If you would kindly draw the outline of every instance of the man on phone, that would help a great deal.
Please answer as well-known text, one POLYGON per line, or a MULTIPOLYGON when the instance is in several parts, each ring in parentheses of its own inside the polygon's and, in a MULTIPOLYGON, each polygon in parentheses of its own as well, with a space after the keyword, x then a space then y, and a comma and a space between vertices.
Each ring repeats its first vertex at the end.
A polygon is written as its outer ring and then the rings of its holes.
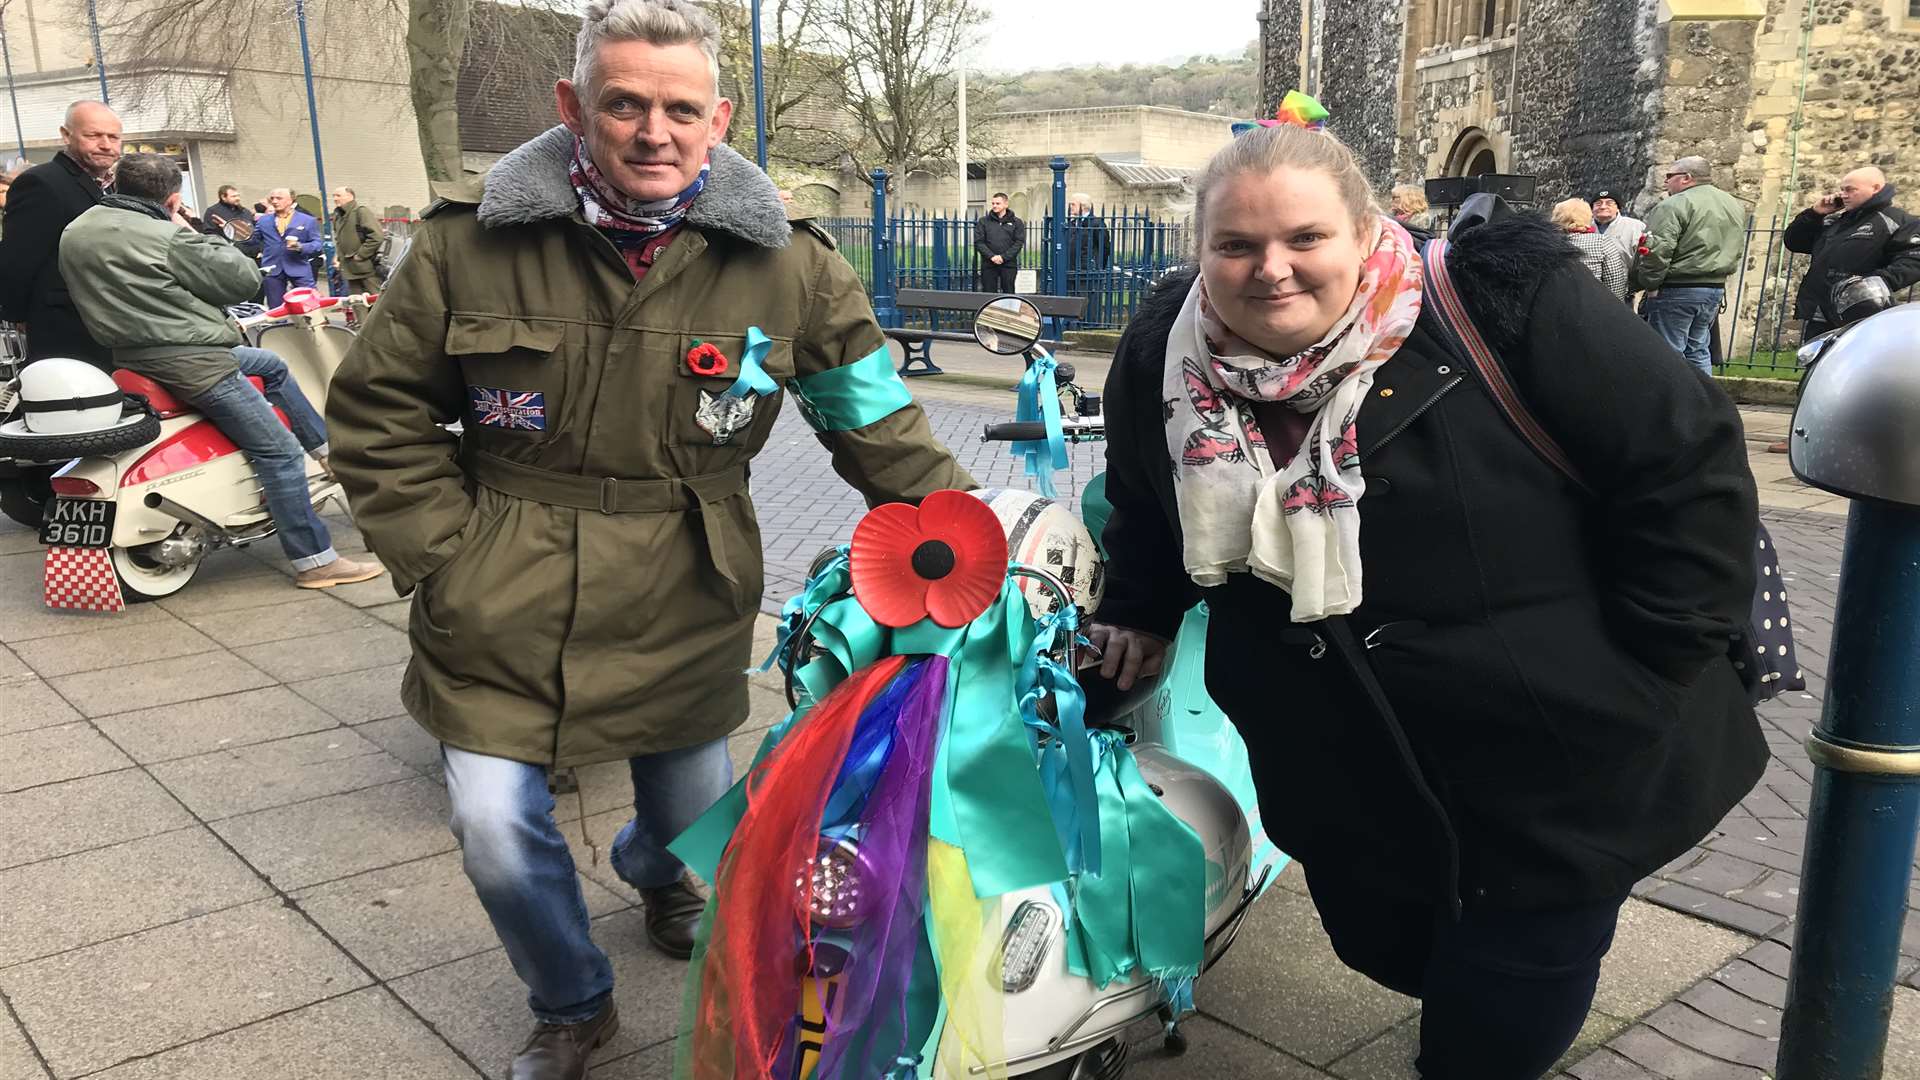
POLYGON ((293 288, 314 286, 316 278, 309 258, 321 248, 322 236, 319 222, 312 216, 297 208, 288 188, 275 188, 268 196, 270 212, 256 219, 255 234, 261 240, 261 262, 265 277, 267 305, 276 308, 282 303, 286 292, 293 288))
MULTIPOLYGON (((1798 288, 1795 317, 1802 321, 1802 343, 1872 312, 1875 305, 1867 304, 1836 311, 1835 289, 1851 282, 1865 287, 1850 292, 1880 296, 1885 307, 1897 293, 1920 282, 1920 218, 1891 205, 1896 191, 1880 169, 1868 166, 1846 173, 1836 191, 1820 195, 1788 225, 1783 237, 1784 246, 1791 252, 1811 255, 1811 263, 1798 288)), ((1786 439, 1768 446, 1769 452, 1788 453, 1786 439)))

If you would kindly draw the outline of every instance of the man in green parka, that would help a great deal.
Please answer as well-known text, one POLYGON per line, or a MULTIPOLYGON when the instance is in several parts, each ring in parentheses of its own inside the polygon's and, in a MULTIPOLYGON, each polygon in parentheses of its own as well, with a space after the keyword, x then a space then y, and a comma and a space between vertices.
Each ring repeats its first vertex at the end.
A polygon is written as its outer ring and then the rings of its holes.
POLYGON ((613 841, 612 866, 644 898, 648 937, 670 955, 688 955, 703 902, 665 846, 730 785, 725 738, 749 713, 745 676, 764 578, 748 465, 767 439, 787 391, 795 394, 841 475, 874 505, 972 485, 899 381, 857 275, 808 221, 790 221, 769 178, 722 143, 732 106, 718 95, 715 23, 689 0, 595 0, 586 7, 573 76, 556 87, 563 124, 510 153, 479 183, 443 186, 329 392, 332 460, 366 538, 413 601, 404 705, 441 744, 464 865, 529 995, 539 1025, 513 1065, 514 1080, 584 1077, 587 1055, 616 1028, 608 959, 592 941, 573 861, 552 816, 547 769, 630 758, 637 814, 613 841))
POLYGON ((333 189, 332 198, 335 209, 332 214, 333 232, 342 274, 349 294, 376 293, 380 290, 376 258, 385 237, 377 214, 369 207, 359 203, 353 189, 342 186, 333 189))

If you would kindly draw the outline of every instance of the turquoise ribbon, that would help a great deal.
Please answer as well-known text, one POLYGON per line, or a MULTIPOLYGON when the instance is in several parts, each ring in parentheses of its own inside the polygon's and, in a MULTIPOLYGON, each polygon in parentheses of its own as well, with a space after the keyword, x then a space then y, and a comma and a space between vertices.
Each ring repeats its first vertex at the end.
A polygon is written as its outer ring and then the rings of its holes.
POLYGON ((1029 730, 1050 737, 1040 752, 1042 777, 1055 825, 1071 873, 1101 873, 1100 823, 1095 786, 1093 751, 1085 721, 1086 697, 1077 679, 1050 655, 1064 633, 1070 643, 1077 635, 1078 609, 1069 605, 1042 618, 1021 671, 1020 711, 1029 730), (1050 722, 1039 716, 1040 704, 1050 697, 1054 702, 1055 719, 1050 722))
POLYGON ((1105 873, 1077 878, 1072 888, 1072 921, 1068 939, 1068 967, 1103 988, 1114 980, 1140 972, 1163 983, 1174 998, 1183 998, 1181 981, 1197 976, 1204 949, 1206 858, 1199 836, 1169 811, 1144 780, 1120 733, 1100 730, 1092 734, 1097 760, 1097 784, 1105 873))
POLYGON ((804 417, 817 432, 856 430, 876 422, 912 403, 912 395, 894 368, 890 354, 884 345, 857 361, 789 380, 788 386, 799 403, 804 417))
MULTIPOLYGON (((761 758, 810 708, 850 674, 887 655, 945 655, 951 659, 944 733, 936 756, 930 834, 965 851, 977 895, 987 897, 1062 880, 1069 873, 1046 790, 1021 713, 1015 682, 1032 647, 1034 624, 1018 585, 1009 579, 989 609, 966 627, 940 628, 929 619, 895 631, 878 626, 850 595, 823 602, 810 634, 824 654, 794 671, 800 705, 763 742, 761 758)), ((744 779, 668 847, 677 857, 709 880, 746 805, 744 779)), ((834 594, 846 573, 844 561, 836 559, 810 581, 802 597, 834 594)))
POLYGON ((1057 498, 1052 472, 1069 467, 1060 412, 1058 389, 1055 380, 1056 362, 1052 356, 1036 349, 1038 355, 1023 375, 1017 387, 1016 421, 1041 421, 1045 427, 1045 439, 1017 441, 1011 444, 1010 454, 1024 459, 1024 472, 1032 478, 1040 493, 1049 498, 1057 498))
POLYGON ((763 362, 771 347, 771 340, 756 326, 750 326, 745 334, 746 345, 740 364, 740 374, 724 394, 741 400, 751 396, 769 397, 778 391, 778 386, 764 370, 763 362))

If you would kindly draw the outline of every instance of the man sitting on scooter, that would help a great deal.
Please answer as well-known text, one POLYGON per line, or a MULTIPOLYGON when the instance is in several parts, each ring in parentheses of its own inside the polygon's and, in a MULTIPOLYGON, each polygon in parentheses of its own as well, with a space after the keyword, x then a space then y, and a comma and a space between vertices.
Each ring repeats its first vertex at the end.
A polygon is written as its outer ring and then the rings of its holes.
POLYGON ((113 352, 115 364, 155 380, 193 405, 246 453, 260 477, 267 505, 300 588, 325 588, 377 577, 381 566, 339 558, 309 496, 304 458, 308 452, 326 464, 325 426, 278 357, 263 349, 238 348, 242 334, 223 309, 254 297, 262 278, 253 261, 222 238, 192 230, 180 210, 181 169, 170 156, 134 153, 121 158, 116 193, 75 219, 62 234, 59 266, 90 334, 113 352), (272 406, 280 405, 295 428, 291 432, 275 415, 272 406), (264 396, 245 376, 260 375, 268 388, 264 396))

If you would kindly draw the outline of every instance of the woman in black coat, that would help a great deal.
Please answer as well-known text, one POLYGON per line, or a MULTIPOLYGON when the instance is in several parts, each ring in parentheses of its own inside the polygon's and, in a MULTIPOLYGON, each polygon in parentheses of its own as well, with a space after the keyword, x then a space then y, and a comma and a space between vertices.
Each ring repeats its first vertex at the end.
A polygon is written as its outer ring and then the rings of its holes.
POLYGON ((1246 740, 1268 834, 1299 861, 1337 952, 1354 969, 1425 1002, 1419 1069, 1425 1078, 1526 1079, 1546 1071, 1578 1034, 1628 889, 1703 837, 1760 776, 1768 752, 1727 649, 1751 602, 1757 505, 1738 414, 1728 399, 1599 286, 1550 224, 1527 217, 1488 222, 1460 237, 1447 258, 1470 315, 1502 359, 1519 394, 1597 495, 1583 494, 1511 428, 1423 300, 1416 241, 1380 213, 1351 153, 1332 137, 1292 126, 1253 130, 1216 155, 1197 185, 1200 272, 1164 281, 1127 328, 1108 383, 1108 583, 1093 636, 1123 684, 1156 666, 1184 611, 1198 599, 1210 604, 1206 685, 1246 740))

